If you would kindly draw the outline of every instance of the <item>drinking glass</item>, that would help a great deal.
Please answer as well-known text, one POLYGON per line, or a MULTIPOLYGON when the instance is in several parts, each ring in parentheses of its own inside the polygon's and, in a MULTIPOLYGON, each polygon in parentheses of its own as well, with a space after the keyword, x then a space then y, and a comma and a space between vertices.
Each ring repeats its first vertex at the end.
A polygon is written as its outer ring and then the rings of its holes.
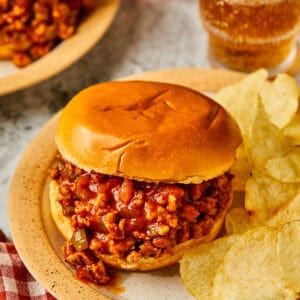
POLYGON ((287 71, 293 68, 299 59, 297 55, 297 47, 296 38, 300 28, 300 0, 199 0, 200 12, 202 23, 209 36, 209 55, 213 65, 221 65, 232 69, 249 72, 262 67, 268 69, 272 75, 282 71, 287 71))

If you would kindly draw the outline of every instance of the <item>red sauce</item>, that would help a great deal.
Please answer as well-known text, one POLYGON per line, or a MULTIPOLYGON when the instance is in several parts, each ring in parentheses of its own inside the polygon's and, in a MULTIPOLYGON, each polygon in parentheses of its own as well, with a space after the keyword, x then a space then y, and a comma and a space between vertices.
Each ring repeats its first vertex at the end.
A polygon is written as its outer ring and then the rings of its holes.
POLYGON ((136 262, 142 257, 157 257, 167 253, 171 253, 174 246, 193 238, 198 238, 209 233, 216 219, 228 203, 231 187, 231 174, 224 174, 214 179, 197 184, 185 184, 149 183, 100 174, 95 172, 87 172, 76 167, 59 156, 57 164, 51 171, 51 178, 58 183, 60 193, 59 200, 66 216, 71 217, 74 232, 84 229, 86 234, 88 248, 78 252, 69 240, 64 247, 64 256, 67 261, 76 268, 78 278, 100 284, 107 284, 112 276, 101 261, 101 255, 106 254, 125 259, 129 262, 136 262))

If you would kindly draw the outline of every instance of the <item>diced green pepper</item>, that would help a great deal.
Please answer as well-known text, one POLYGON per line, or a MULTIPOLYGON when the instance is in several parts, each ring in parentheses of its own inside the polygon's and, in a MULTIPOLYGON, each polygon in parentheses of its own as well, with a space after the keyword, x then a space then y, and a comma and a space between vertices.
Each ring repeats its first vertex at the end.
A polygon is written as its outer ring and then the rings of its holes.
POLYGON ((79 252, 88 248, 88 242, 85 231, 84 229, 80 229, 74 232, 71 240, 73 245, 78 252, 79 252))

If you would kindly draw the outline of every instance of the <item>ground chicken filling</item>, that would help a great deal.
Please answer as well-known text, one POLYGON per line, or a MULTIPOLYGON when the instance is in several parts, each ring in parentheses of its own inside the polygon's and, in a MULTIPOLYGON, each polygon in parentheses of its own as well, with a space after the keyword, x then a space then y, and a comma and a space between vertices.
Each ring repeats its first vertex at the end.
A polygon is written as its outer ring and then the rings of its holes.
POLYGON ((112 255, 133 263, 137 261, 142 257, 158 257, 166 253, 172 254, 172 248, 176 245, 191 239, 207 235, 210 231, 216 218, 222 213, 230 198, 232 176, 227 173, 211 180, 196 184, 174 184, 142 182, 114 176, 110 176, 94 172, 87 172, 73 165, 58 155, 57 163, 50 171, 51 179, 56 181, 59 186, 59 200, 65 216, 71 217, 74 234, 71 240, 63 246, 64 259, 76 269, 76 274, 79 279, 99 284, 107 284, 111 278, 111 274, 101 260, 101 254, 112 255))

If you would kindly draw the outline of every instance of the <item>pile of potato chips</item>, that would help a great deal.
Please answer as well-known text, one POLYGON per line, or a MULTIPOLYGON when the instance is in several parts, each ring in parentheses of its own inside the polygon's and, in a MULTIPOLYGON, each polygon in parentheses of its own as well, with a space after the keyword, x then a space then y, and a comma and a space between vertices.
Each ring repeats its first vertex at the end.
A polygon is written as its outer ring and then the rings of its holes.
POLYGON ((216 100, 227 109, 238 122, 243 136, 243 142, 237 151, 237 159, 231 171, 235 176, 234 183, 234 201, 233 206, 226 216, 225 223, 226 235, 210 243, 203 244, 191 250, 185 254, 180 263, 180 272, 182 280, 189 291, 198 299, 298 299, 300 294, 300 123, 299 90, 294 79, 286 74, 280 74, 270 81, 266 70, 260 70, 251 74, 239 83, 223 89, 216 95, 216 100))

